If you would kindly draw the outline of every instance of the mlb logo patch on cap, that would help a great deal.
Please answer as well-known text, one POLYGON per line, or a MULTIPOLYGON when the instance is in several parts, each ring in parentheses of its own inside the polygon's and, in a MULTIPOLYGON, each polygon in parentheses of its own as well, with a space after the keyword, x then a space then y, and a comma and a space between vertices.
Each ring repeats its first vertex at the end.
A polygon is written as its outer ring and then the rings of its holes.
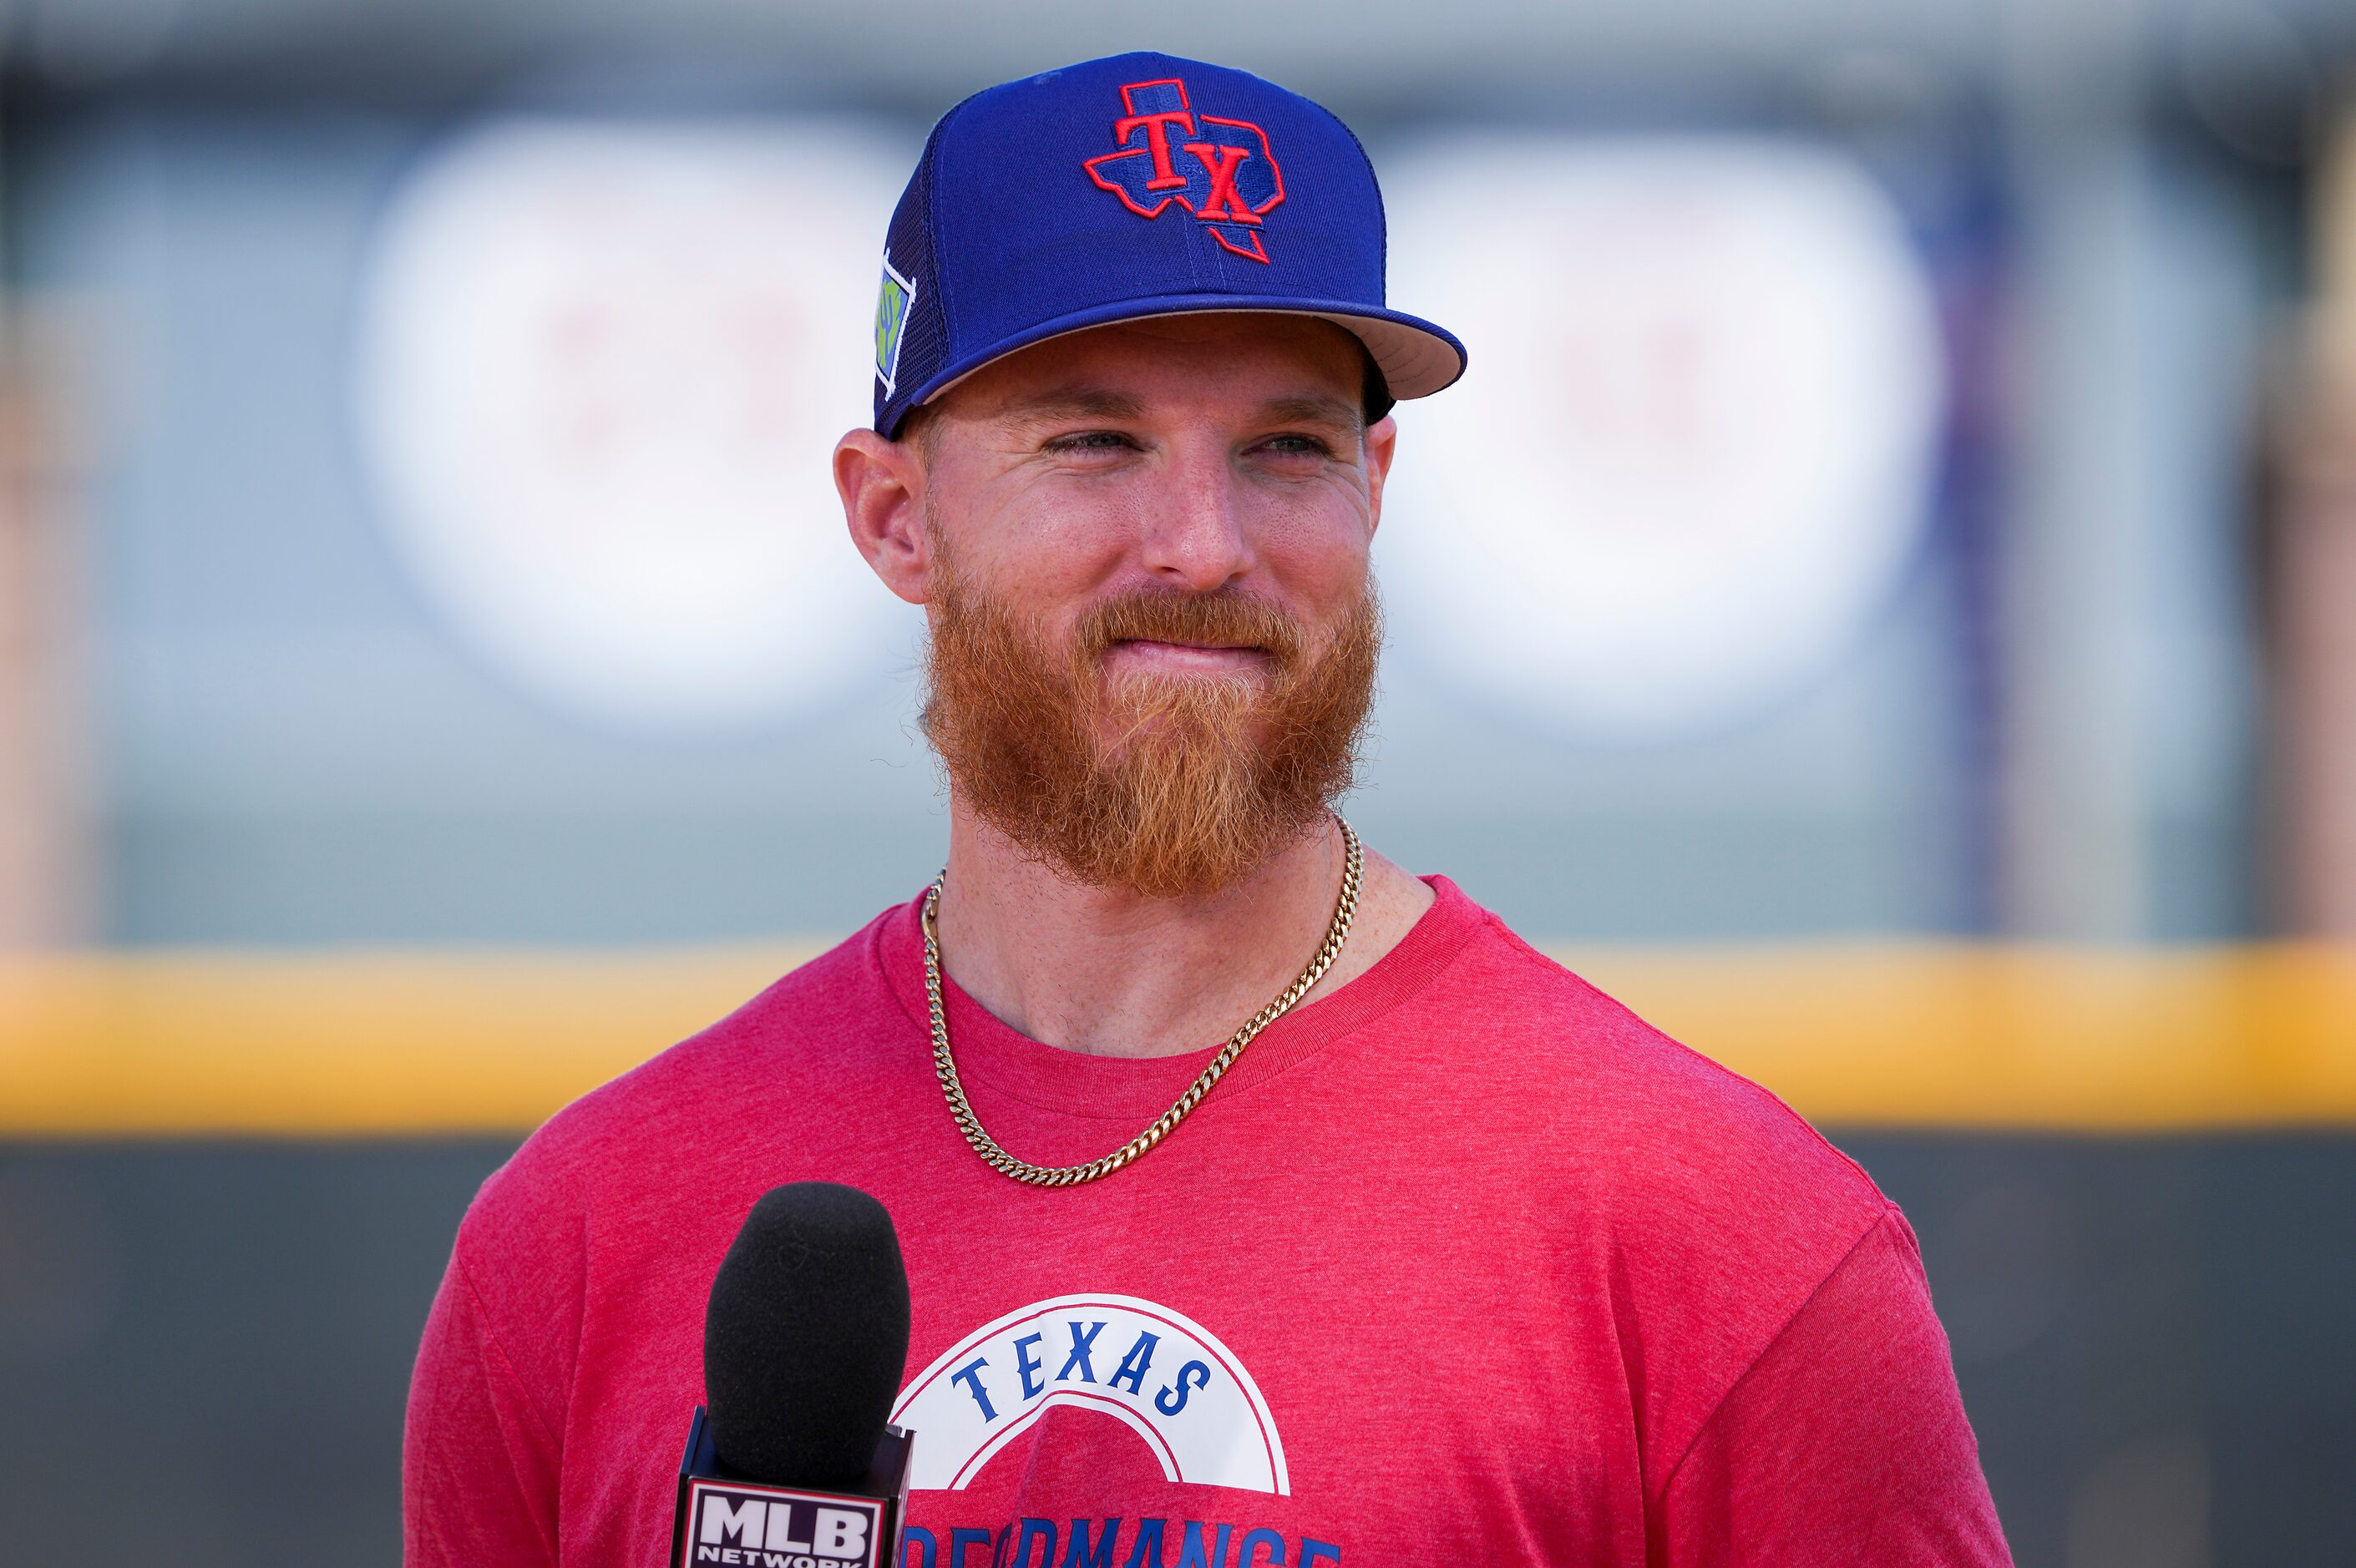
POLYGON ((1157 53, 1105 58, 990 89, 961 102, 937 123, 889 227, 876 311, 875 429, 894 437, 908 411, 999 357, 1060 334, 1144 316, 1206 311, 1275 311, 1314 315, 1352 331, 1364 344, 1394 400, 1440 391, 1463 373, 1465 350, 1451 334, 1386 304, 1384 213, 1373 170, 1354 134, 1323 107, 1248 73, 1157 53))
POLYGON ((900 344, 916 293, 914 282, 894 269, 887 248, 884 261, 875 326, 876 372, 885 398, 890 396, 896 383, 900 344))

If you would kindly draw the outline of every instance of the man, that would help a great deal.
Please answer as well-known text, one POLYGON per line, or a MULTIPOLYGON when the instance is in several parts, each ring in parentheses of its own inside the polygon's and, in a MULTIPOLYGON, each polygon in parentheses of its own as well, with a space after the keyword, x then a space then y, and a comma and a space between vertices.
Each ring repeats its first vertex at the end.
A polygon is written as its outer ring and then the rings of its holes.
MULTIPOLYGON (((876 423, 839 444, 835 470, 852 538, 889 590, 927 610, 926 727, 951 782, 945 879, 716 1026, 562 1113, 487 1184, 466 1220, 418 1360, 405 1469, 412 1563, 654 1563, 666 1548, 682 1424, 700 1397, 701 1315, 715 1266, 753 1200, 779 1182, 830 1179, 876 1193, 901 1231, 914 1296, 914 1345, 894 1418, 917 1434, 905 1561, 915 1568, 1314 1568, 1319 1563, 1982 1564, 2008 1562, 1910 1229, 1867 1178, 1769 1094, 1671 1042, 1515 938, 1443 878, 1417 879, 1360 845, 1330 806, 1347 786, 1380 640, 1368 553, 1397 442, 1391 400, 1439 391, 1463 368, 1452 337, 1384 306, 1380 198, 1355 139, 1323 110, 1243 73, 1150 54, 1091 62, 979 94, 937 125, 890 230, 878 334, 876 423)), ((1546 431, 1499 431, 1498 461, 1544 463, 1546 431)))

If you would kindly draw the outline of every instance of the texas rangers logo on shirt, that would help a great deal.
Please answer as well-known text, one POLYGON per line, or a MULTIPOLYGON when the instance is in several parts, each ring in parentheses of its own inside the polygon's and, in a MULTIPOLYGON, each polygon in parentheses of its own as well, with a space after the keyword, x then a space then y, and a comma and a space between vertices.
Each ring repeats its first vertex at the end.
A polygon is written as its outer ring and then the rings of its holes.
POLYGON ((1170 1481, 1240 1488, 1282 1496, 1290 1492, 1284 1450, 1272 1413, 1241 1360, 1205 1328, 1173 1308, 1127 1296, 1086 1294, 1056 1297, 1022 1307, 969 1333, 910 1382, 894 1405, 890 1420, 922 1435, 914 1447, 909 1484, 916 1489, 963 1490, 992 1456, 1054 1406, 1071 1405, 1119 1420, 1145 1439, 1170 1481))
POLYGON ((1204 224, 1226 250, 1267 264, 1270 259, 1261 240, 1264 216, 1285 199, 1281 174, 1262 128, 1248 122, 1194 112, 1183 80, 1168 79, 1121 86, 1123 114, 1113 123, 1113 139, 1121 150, 1087 159, 1083 164, 1091 179, 1141 219, 1155 219, 1173 202, 1204 224))
POLYGON ((1300 1520, 1274 1522, 1242 1493, 1290 1499, 1292 1489, 1284 1445, 1269 1405, 1237 1354, 1202 1324, 1162 1303, 1120 1294, 1084 1293, 1055 1296, 1016 1308, 967 1333, 909 1382, 894 1403, 890 1420, 913 1433, 908 1484, 912 1492, 942 1494, 924 1521, 903 1525, 903 1568, 1163 1568, 1172 1551, 1178 1568, 1344 1568, 1342 1547, 1302 1531, 1300 1520), (1192 1507, 1108 1506, 1083 1516, 978 1518, 956 1504, 993 1456, 1058 1406, 1120 1424, 1144 1440, 1166 1480, 1215 1494, 1192 1507), (1208 1513, 1208 1518, 1168 1517, 1179 1511, 1208 1513))

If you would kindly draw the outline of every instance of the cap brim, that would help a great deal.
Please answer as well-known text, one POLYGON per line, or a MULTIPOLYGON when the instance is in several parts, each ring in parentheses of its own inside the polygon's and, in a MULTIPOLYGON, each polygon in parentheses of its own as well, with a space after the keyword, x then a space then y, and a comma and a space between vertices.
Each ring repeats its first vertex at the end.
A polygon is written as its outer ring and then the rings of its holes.
POLYGON ((1401 312, 1287 295, 1241 296, 1227 293, 1167 295, 1108 304, 1053 319, 1008 336, 948 366, 910 397, 904 409, 923 405, 1000 357, 1053 338, 1117 323, 1174 315, 1236 313, 1299 315, 1326 320, 1352 333, 1366 347, 1395 400, 1426 397, 1445 389, 1463 375, 1468 357, 1462 342, 1438 325, 1401 312))

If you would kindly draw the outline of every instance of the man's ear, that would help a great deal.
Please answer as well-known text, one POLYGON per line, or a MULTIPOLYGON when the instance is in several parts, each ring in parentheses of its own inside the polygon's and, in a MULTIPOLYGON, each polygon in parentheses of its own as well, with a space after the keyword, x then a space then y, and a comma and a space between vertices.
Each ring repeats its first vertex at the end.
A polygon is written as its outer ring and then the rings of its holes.
POLYGON ((1395 452, 1398 431, 1394 416, 1387 414, 1367 428, 1363 441, 1367 472, 1370 533, 1379 526, 1385 485, 1395 452))
POLYGON ((929 573, 929 543, 923 515, 925 466, 913 441, 890 441, 872 430, 860 427, 844 434, 833 453, 833 474, 852 541, 887 588, 908 603, 925 604, 929 573))

